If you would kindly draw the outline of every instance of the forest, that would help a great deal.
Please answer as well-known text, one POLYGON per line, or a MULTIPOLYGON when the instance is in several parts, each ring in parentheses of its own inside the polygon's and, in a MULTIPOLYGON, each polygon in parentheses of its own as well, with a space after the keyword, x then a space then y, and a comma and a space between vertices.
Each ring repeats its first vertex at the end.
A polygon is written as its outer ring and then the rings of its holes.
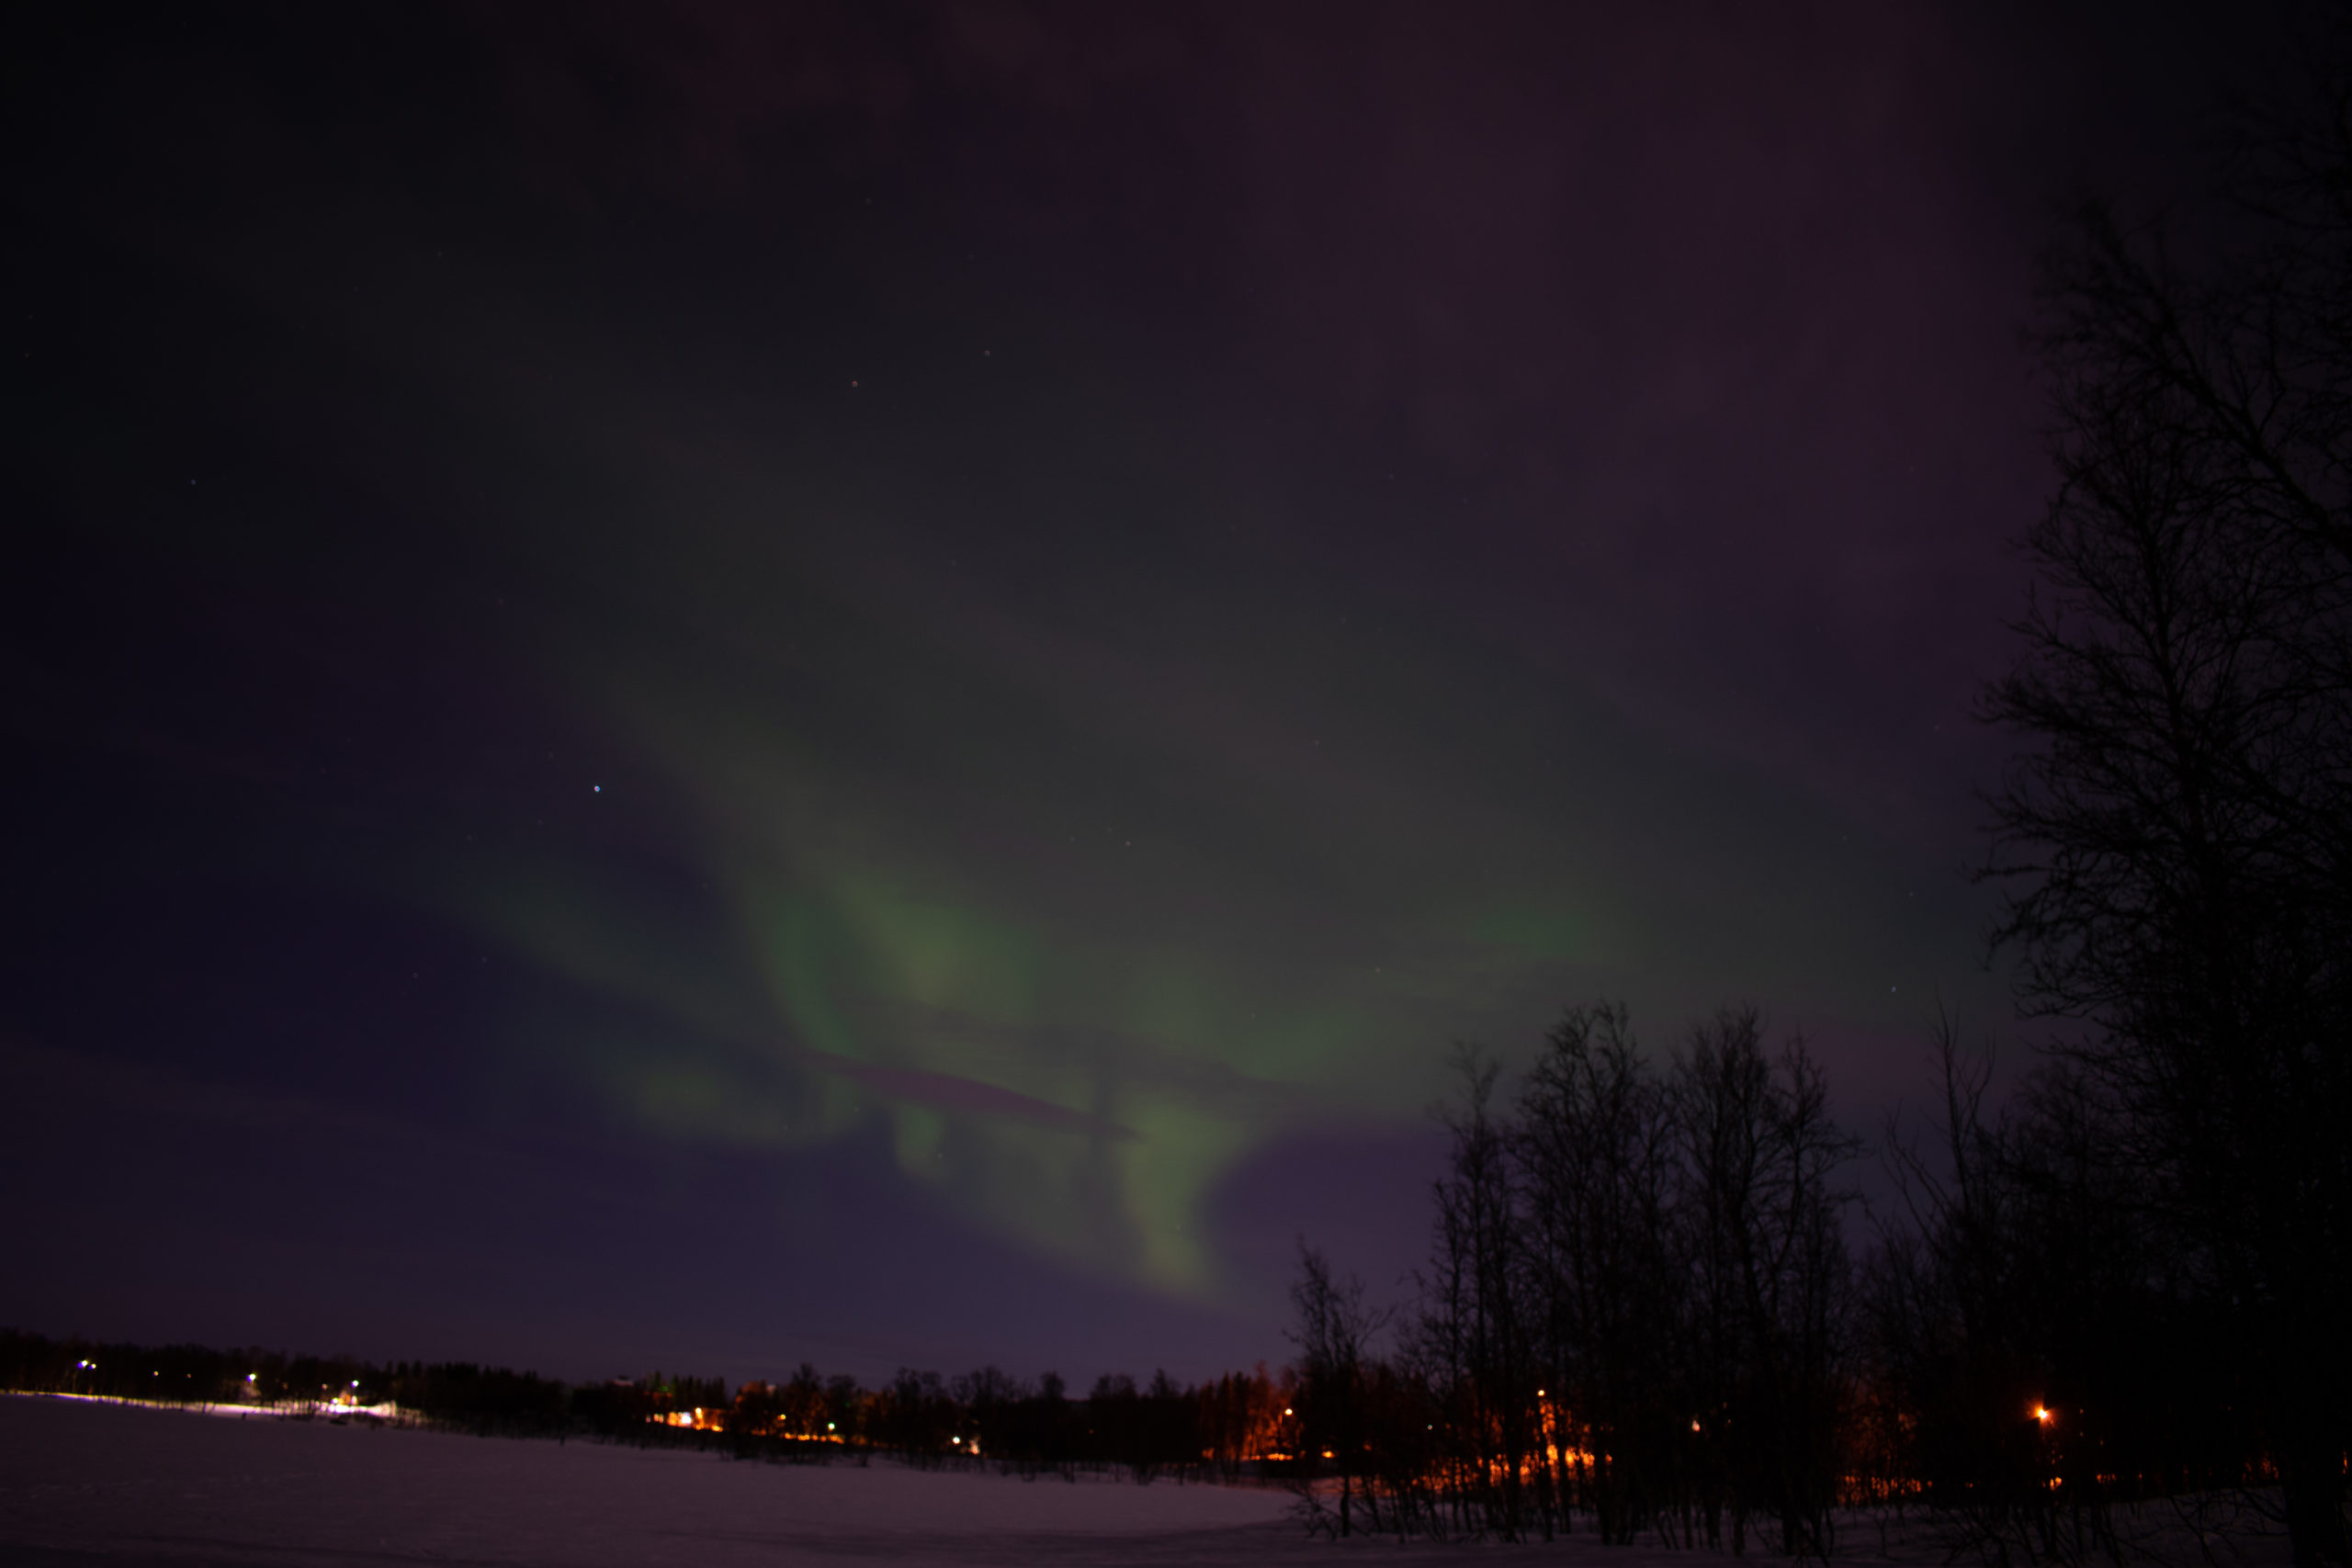
POLYGON ((1894 1530, 1965 1555, 2032 1561, 2119 1560, 2182 1528, 2215 1540, 2280 1528, 2282 1465, 2227 1322, 2117 1162, 2122 1135, 2095 1083, 2064 1064, 2045 1065, 1996 1116, 1984 1107, 1991 1064, 1946 1029, 1934 1043, 1942 1101, 1925 1127, 1888 1126, 1878 1147, 1897 1193, 1891 1213, 1860 1213, 1854 1179, 1865 1147, 1827 1117, 1827 1080, 1800 1037, 1772 1042, 1754 1009, 1729 1010, 1692 1028, 1661 1063, 1643 1049, 1622 1006, 1570 1009, 1508 1100, 1492 1062, 1463 1056, 1448 1170, 1432 1193, 1430 1258, 1403 1303, 1381 1308, 1307 1248, 1296 1286, 1297 1409, 1328 1484, 1312 1501, 1314 1522, 1331 1532, 1531 1540, 1589 1532, 1602 1540, 1823 1559, 1894 1530))

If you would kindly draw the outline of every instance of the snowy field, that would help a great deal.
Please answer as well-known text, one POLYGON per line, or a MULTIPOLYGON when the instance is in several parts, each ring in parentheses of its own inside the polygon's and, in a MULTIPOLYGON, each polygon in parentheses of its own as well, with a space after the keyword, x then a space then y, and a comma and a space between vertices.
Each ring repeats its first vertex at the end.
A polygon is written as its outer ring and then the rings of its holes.
MULTIPOLYGON (((0 1395, 0 1563, 9 1568, 356 1564, 625 1565, 960 1564, 1184 1568, 1259 1563, 1316 1565, 1575 1564, 1581 1568, 1663 1568, 1736 1560, 1649 1546, 1606 1550, 1587 1537, 1544 1547, 1310 1539, 1281 1491, 1085 1479, 1076 1483, 843 1463, 822 1468, 733 1461, 712 1452, 458 1436, 437 1432, 0 1395)), ((1923 1541, 1882 1556, 1869 1530, 1849 1532, 1839 1562, 1940 1563, 1923 1541)), ((2283 1540, 2214 1554, 2222 1568, 2284 1563, 2283 1540)), ((2154 1560, 2201 1561, 2194 1538, 2143 1541, 2154 1560)))
MULTIPOLYGON (((15 1568, 64 1568, 79 1564, 455 1564, 678 1565, 908 1563, 1187 1568, 1193 1564, 1492 1562, 1496 1551, 1312 1541, 1292 1517, 1286 1494, 1259 1489, 915 1472, 891 1465, 807 1467, 731 1461, 714 1453, 492 1438, 0 1396, 0 1561, 15 1568)), ((1602 1562, 1637 1568, 1653 1553, 1607 1552, 1583 1542, 1561 1552, 1506 1550, 1510 1562, 1602 1562)))

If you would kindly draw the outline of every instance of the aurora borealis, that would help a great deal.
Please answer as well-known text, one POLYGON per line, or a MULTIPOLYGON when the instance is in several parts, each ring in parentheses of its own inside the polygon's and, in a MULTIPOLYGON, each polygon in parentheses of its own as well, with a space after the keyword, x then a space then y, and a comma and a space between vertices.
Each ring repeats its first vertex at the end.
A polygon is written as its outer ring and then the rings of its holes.
POLYGON ((2002 755, 1968 716, 2021 587, 2005 551, 2044 488, 2019 323, 2048 203, 2077 178, 2136 188, 2178 156, 2192 96, 2247 57, 2180 19, 2116 36, 2106 14, 1830 6, 1791 23, 1665 8, 1606 21, 1553 9, 708 6, 181 11, 141 24, 56 17, 8 51, 16 297, 7 582, 8 913, 0 1042, 17 1107, 47 1107, 0 1165, 24 1221, 0 1316, 35 1329, 516 1359, 575 1376, 658 1361, 755 1375, 791 1364, 1211 1371, 1279 1357, 1291 1237, 1308 1231, 1378 1286, 1412 1262, 1451 1042, 1521 1056, 1566 1001, 1623 996, 1656 1049, 1721 1002, 1751 999, 1817 1042, 1859 1131, 1917 1082, 1932 997, 2001 1020, 2002 976, 1984 971, 1972 791, 2002 755))

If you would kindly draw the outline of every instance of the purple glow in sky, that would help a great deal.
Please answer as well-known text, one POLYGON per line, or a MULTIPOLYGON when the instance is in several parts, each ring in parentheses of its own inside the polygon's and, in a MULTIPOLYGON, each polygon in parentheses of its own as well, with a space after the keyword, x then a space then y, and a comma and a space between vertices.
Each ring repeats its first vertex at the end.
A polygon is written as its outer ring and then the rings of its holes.
POLYGON ((2218 11, 1834 5, 1736 15, 1712 8, 696 6, 174 10, 134 27, 64 12, 26 26, 6 66, 16 318, 7 484, 19 553, 0 581, 7 711, 0 1056, 15 1104, 46 1109, 0 1157, 23 1217, 0 1318, 36 1330, 515 1361, 575 1377, 658 1362, 759 1377, 794 1364, 1213 1371, 1283 1356, 1283 1286, 1301 1232, 1385 1290, 1419 1255, 1450 1042, 1522 1058, 1565 1002, 1623 996, 1656 1050, 1719 1003, 1748 999, 1816 1040, 1856 1130, 1916 1086, 1936 997, 1998 1026, 2007 984, 1984 967, 1975 805, 2003 745, 1969 716, 2024 590, 2007 550, 2048 488, 2023 326, 2052 215, 2079 188, 2151 204, 2199 190, 2205 109, 2260 73, 2278 40, 2218 11))

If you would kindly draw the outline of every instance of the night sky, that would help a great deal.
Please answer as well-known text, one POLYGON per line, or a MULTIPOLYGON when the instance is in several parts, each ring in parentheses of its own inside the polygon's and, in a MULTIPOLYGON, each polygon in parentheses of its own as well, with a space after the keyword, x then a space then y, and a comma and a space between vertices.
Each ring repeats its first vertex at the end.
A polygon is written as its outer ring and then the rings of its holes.
POLYGON ((2015 1051, 2004 974, 1985 966, 1977 806, 2006 744, 1969 717, 2026 590, 2008 549, 2048 491, 2025 321, 2058 204, 2086 184, 2150 204, 2194 195, 2214 95, 2253 79, 2267 45, 2225 12, 1861 4, 1819 7, 1317 6, 17 7, 6 27, 7 547, 0 570, 0 1074, 8 1233, 0 1321, 36 1331, 510 1361, 560 1375, 972 1367, 1200 1375, 1285 1357, 1283 1293, 1301 1232, 1386 1296, 1420 1251, 1453 1041, 1523 1062, 1564 1003, 1622 996, 1656 1051, 1721 1003, 1751 1000, 1816 1043, 1853 1131, 1920 1089, 1937 996, 2015 1051))

